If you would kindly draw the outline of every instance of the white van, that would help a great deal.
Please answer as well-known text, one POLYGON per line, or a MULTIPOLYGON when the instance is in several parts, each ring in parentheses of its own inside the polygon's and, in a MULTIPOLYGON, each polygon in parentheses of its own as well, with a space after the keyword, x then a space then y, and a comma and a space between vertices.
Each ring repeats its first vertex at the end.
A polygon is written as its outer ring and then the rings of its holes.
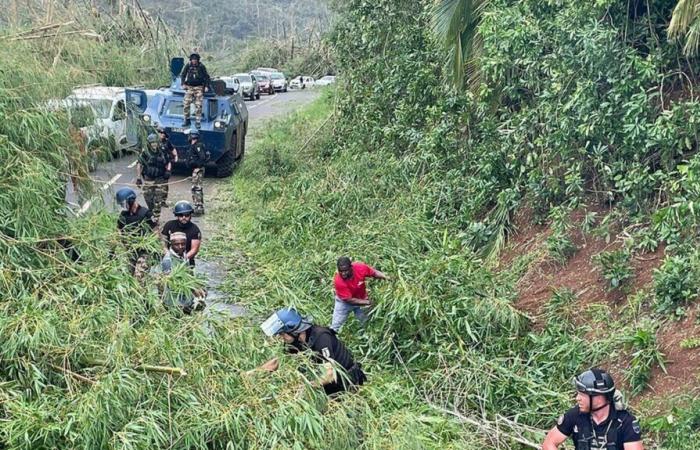
POLYGON ((125 105, 125 92, 124 87, 91 86, 89 87, 82 87, 74 89, 70 95, 60 102, 61 106, 71 111, 86 107, 90 108, 94 114, 93 123, 82 127, 81 131, 87 136, 88 144, 94 140, 103 139, 109 141, 114 145, 113 150, 117 153, 131 148, 127 134, 136 134, 137 130, 127 130, 127 125, 125 105))

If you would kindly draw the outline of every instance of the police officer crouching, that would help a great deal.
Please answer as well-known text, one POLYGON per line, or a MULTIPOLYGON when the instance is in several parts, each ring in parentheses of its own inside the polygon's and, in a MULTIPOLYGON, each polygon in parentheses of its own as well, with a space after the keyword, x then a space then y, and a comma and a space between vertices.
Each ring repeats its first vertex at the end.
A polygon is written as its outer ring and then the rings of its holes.
POLYGON ((125 187, 118 190, 116 194, 116 201, 122 208, 117 223, 117 227, 124 239, 124 243, 128 249, 129 253, 129 261, 132 275, 139 279, 143 278, 148 269, 148 252, 144 249, 138 247, 138 239, 154 232, 157 226, 149 209, 140 205, 137 201, 137 195, 132 189, 125 187))
MULTIPOLYGON (((352 355, 331 329, 315 325, 307 318, 301 316, 296 310, 289 308, 279 310, 270 316, 261 326, 267 336, 278 336, 286 343, 286 350, 290 353, 296 353, 311 350, 313 361, 324 365, 325 369, 324 376, 318 381, 318 385, 323 386, 325 392, 328 396, 341 392, 354 389, 365 382, 367 378, 361 369, 361 365, 354 361, 352 355), (345 373, 337 372, 333 366, 342 368, 345 373)), ((273 358, 257 369, 271 372, 277 370, 279 363, 277 358, 273 358)))
POLYGON ((595 368, 585 372, 574 378, 573 383, 577 392, 576 398, 577 406, 571 409, 558 419, 557 425, 552 428, 547 435, 542 445, 542 450, 556 450, 568 437, 572 438, 576 450, 643 450, 643 445, 641 439, 641 430, 638 422, 632 414, 628 412, 617 398, 613 379, 606 371, 595 368))

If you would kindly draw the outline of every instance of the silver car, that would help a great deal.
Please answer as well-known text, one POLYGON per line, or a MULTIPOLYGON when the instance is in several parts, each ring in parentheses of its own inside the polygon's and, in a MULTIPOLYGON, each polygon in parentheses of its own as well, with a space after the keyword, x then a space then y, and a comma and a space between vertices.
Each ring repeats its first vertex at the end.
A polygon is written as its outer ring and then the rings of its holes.
POLYGON ((247 73, 239 73, 232 76, 240 81, 240 93, 243 97, 247 97, 251 100, 260 99, 260 94, 258 84, 255 75, 247 73))
POLYGON ((284 74, 280 72, 270 72, 270 78, 275 91, 283 92, 287 92, 288 88, 288 82, 284 74))

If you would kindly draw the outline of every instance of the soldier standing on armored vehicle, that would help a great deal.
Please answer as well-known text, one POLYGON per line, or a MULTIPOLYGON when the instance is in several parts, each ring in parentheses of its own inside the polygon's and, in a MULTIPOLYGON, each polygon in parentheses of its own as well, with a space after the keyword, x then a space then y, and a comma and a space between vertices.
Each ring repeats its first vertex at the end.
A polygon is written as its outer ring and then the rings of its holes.
POLYGON ((190 146, 187 157, 187 165, 192 171, 192 187, 191 189, 195 215, 204 215, 203 192, 202 181, 204 176, 205 168, 208 159, 208 155, 204 145, 199 139, 199 131, 193 130, 190 134, 190 146))
POLYGON ((160 220, 161 209, 165 204, 167 197, 166 186, 171 174, 171 157, 169 153, 163 151, 158 137, 154 134, 150 134, 147 139, 147 146, 141 153, 137 161, 136 168, 137 179, 135 184, 142 187, 144 198, 148 207, 153 213, 154 218, 158 223, 160 220))
POLYGON ((185 94, 183 104, 183 113, 184 119, 183 126, 186 127, 190 125, 190 106, 194 97, 195 111, 195 125, 197 129, 201 127, 202 108, 204 93, 208 90, 207 85, 209 84, 210 78, 205 66, 200 61, 200 56, 196 53, 190 54, 189 63, 185 65, 180 75, 182 88, 185 90, 185 94))

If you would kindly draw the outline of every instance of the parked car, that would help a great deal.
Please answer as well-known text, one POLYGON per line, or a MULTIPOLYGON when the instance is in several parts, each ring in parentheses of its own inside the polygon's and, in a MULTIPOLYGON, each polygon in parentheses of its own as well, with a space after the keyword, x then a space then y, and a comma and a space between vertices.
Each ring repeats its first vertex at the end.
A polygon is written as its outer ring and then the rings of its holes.
POLYGON ((284 74, 280 72, 272 72, 270 75, 271 82, 275 90, 281 92, 287 92, 288 88, 288 82, 284 74))
POLYGON ((61 108, 67 110, 70 115, 83 116, 78 122, 82 122, 79 126, 89 145, 93 142, 106 141, 115 155, 132 147, 127 138, 127 134, 136 131, 128 128, 126 119, 125 100, 125 89, 121 87, 99 86, 75 88, 70 95, 62 100, 50 102, 49 108, 61 108), (89 109, 92 113, 84 114, 89 109))
POLYGON ((258 84, 257 80, 255 76, 247 73, 237 73, 232 76, 240 82, 240 93, 243 97, 247 97, 251 100, 260 99, 260 93, 258 84))
POLYGON ((335 76, 333 76, 327 75, 316 81, 315 84, 320 86, 324 86, 335 83, 335 76))
POLYGON ((225 82, 226 85, 225 92, 228 96, 239 92, 241 88, 241 83, 237 78, 233 77, 221 77, 220 79, 225 82))
POLYGON ((310 88, 315 86, 315 82, 313 78, 309 76, 300 76, 293 79, 289 86, 290 88, 301 89, 310 88))
POLYGON ((275 90, 270 79, 267 75, 255 75, 258 83, 259 93, 266 93, 272 96, 275 92, 275 90))

